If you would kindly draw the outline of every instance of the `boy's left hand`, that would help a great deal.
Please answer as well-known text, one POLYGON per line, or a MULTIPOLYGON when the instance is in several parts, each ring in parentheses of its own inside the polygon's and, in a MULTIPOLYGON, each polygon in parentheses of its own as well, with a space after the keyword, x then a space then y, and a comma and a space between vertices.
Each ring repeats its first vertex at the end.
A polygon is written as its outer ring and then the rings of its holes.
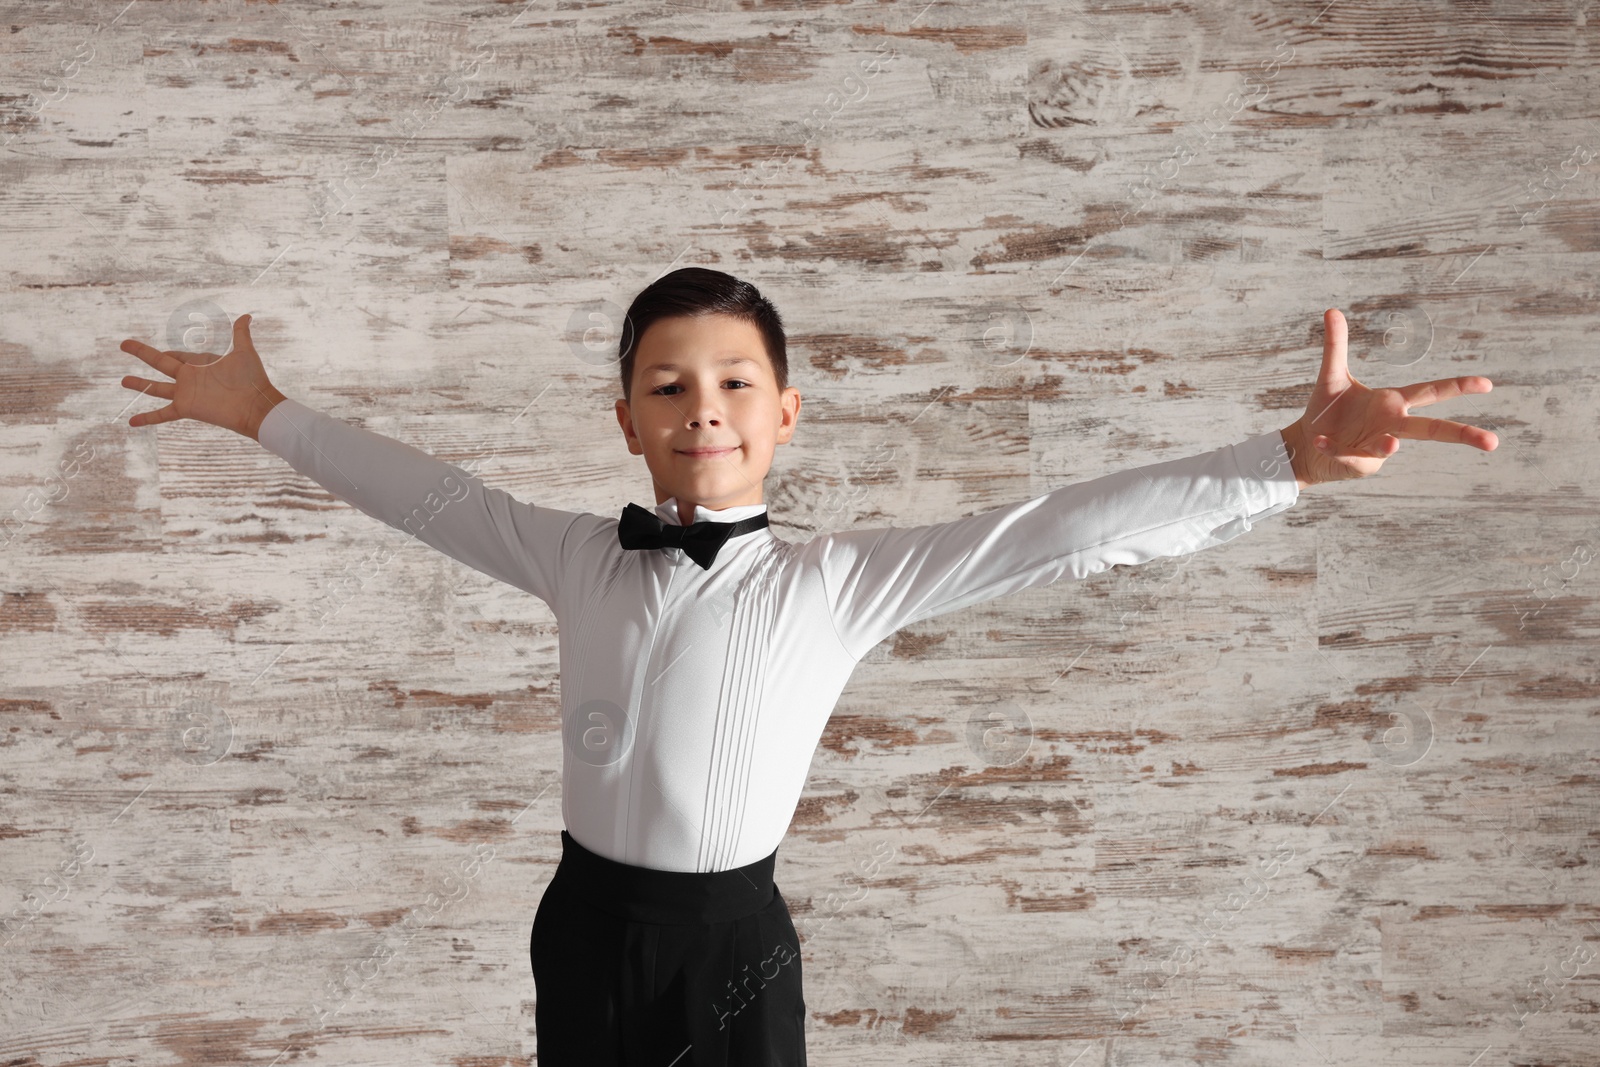
POLYGON ((1391 388, 1370 389, 1350 376, 1347 364, 1347 324, 1339 309, 1325 311, 1325 342, 1322 366, 1304 415, 1283 432, 1297 480, 1305 485, 1364 477, 1374 473, 1399 449, 1401 438, 1468 444, 1492 452, 1499 443, 1494 432, 1449 420, 1409 415, 1409 409, 1469 393, 1487 393, 1493 383, 1482 375, 1448 378, 1391 388))

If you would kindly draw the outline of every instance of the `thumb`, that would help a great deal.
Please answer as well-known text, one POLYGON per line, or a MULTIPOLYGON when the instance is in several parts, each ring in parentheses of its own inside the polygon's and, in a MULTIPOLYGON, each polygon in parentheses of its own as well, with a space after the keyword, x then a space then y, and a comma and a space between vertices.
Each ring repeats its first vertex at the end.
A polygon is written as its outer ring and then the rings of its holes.
POLYGON ((1320 383, 1336 389, 1343 387, 1348 376, 1348 326, 1342 312, 1335 308, 1331 308, 1324 312, 1324 353, 1319 375, 1320 383))
POLYGON ((243 348, 251 348, 252 344, 249 333, 249 329, 251 317, 249 313, 245 313, 236 318, 233 324, 233 341, 234 351, 243 348))

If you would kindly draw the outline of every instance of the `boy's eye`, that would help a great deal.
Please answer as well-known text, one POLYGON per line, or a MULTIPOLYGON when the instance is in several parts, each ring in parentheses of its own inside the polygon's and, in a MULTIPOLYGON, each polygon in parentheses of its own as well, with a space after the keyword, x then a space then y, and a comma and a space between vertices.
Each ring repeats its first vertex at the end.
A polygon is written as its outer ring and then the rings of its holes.
MULTIPOLYGON (((681 386, 669 383, 670 384, 661 386, 651 392, 656 395, 662 395, 662 390, 670 388, 677 389, 681 388, 681 386)), ((743 386, 748 387, 749 383, 739 380, 730 380, 726 384, 743 386)))

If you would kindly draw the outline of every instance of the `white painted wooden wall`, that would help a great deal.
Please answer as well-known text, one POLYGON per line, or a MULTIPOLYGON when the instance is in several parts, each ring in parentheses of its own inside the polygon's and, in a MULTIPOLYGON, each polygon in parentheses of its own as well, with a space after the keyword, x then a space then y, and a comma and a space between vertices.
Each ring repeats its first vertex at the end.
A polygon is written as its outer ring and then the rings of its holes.
POLYGON ((994 600, 902 631, 870 653, 839 702, 779 859, 778 880, 803 934, 811 1062, 818 1065, 1401 1064, 1437 1067, 1600 1063, 1596 419, 1598 6, 1584 1, 1308 0, 1139 5, 970 2, 70 3, 11 4, 0 22, 0 223, 4 271, 0 329, 0 1064, 529 1064, 535 1052, 528 930, 560 849, 557 631, 545 604, 398 536, 336 500, 248 439, 190 421, 132 430, 124 338, 218 353, 245 311, 274 382, 293 398, 466 465, 521 498, 607 514, 654 497, 615 424, 614 324, 634 293, 671 267, 700 263, 756 282, 786 315, 802 424, 766 486, 779 536, 958 518, 1124 467, 1205 451, 1293 421, 1317 372, 1324 307, 1349 317, 1352 373, 1372 386, 1483 373, 1496 389, 1427 410, 1498 432, 1497 452, 1408 442, 1374 479, 1308 489, 1294 508, 1219 549, 994 600))

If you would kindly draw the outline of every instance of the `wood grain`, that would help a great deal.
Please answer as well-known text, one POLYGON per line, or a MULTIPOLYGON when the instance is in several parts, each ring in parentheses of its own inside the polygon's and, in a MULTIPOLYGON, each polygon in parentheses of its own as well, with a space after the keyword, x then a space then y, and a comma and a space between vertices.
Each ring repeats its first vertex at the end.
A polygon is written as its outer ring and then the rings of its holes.
POLYGON ((649 495, 646 472, 615 430, 615 367, 584 335, 671 266, 710 265, 755 282, 784 312, 803 420, 765 487, 776 533, 794 541, 853 526, 915 525, 983 511, 1083 478, 1218 447, 1293 421, 1317 372, 1324 307, 1348 316, 1353 374, 1373 386, 1483 373, 1496 388, 1428 411, 1498 432, 1496 453, 1409 442, 1376 479, 1306 490, 1295 507, 1225 547, 990 601, 898 632, 864 659, 827 728, 779 860, 778 880, 803 935, 810 1060, 817 1064, 1593 1064, 1600 1047, 1596 601, 1597 223, 1596 8, 1582 0, 1107 5, 868 3, 79 3, 14 9, 0 94, 6 299, 0 342, 0 715, 5 723, 0 802, 0 1063, 533 1063, 529 926, 560 849, 559 665, 555 622, 545 605, 373 524, 248 440, 191 422, 131 430, 123 338, 218 352, 242 312, 280 389, 306 403, 462 464, 523 499, 606 514, 649 495))

